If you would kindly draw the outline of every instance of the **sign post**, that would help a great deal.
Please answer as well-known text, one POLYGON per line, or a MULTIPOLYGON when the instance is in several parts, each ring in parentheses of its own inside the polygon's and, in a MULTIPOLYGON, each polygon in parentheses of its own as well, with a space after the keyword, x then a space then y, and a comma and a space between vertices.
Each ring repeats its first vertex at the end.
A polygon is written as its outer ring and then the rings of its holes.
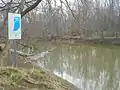
POLYGON ((11 42, 12 48, 14 52, 11 54, 11 59, 13 67, 14 66, 16 66, 16 53, 17 55, 16 51, 17 45, 16 41, 17 39, 21 39, 21 15, 19 14, 12 13, 8 13, 8 39, 12 41, 11 42))

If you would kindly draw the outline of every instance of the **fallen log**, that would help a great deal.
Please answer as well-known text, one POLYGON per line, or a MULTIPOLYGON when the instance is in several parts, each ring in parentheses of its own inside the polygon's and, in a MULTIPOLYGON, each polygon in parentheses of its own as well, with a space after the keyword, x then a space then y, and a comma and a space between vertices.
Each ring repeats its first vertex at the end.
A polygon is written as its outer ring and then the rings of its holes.
MULTIPOLYGON (((36 61, 43 57, 49 53, 54 49, 56 48, 52 48, 48 50, 41 52, 33 53, 33 47, 30 47, 26 45, 22 44, 21 45, 24 47, 28 47, 28 52, 25 52, 27 53, 17 50, 16 51, 16 52, 18 55, 26 58, 25 61, 26 59, 26 63, 28 62, 32 62, 31 63, 36 61), (31 51, 31 49, 32 49, 32 50, 31 51)), ((1 53, 3 53, 6 55, 1 55, 4 56, 1 61, 1 65, 2 65, 2 61, 3 61, 5 57, 7 57, 8 54, 5 54, 6 53, 11 52, 9 53, 14 53, 14 49, 11 49, 9 43, 8 44, 4 44, 2 45, 1 43, 1 48, 2 46, 3 50, 1 53), (5 50, 4 49, 6 47, 7 47, 5 50), (4 45, 8 45, 6 46, 4 45)), ((20 45, 21 44, 19 44, 19 45, 20 45)))
MULTIPOLYGON (((19 55, 24 57, 33 56, 33 54, 24 53, 24 52, 16 50, 16 53, 19 54, 19 55)), ((11 53, 14 53, 14 49, 10 49, 11 53)))
MULTIPOLYGON (((42 52, 29 54, 30 53, 25 53, 21 51, 16 50, 16 53, 20 55, 21 56, 26 57, 32 60, 37 60, 42 57, 43 57, 49 53, 54 49, 56 48, 52 48, 52 49, 45 51, 42 52)), ((11 53, 14 53, 14 49, 10 49, 11 53)))

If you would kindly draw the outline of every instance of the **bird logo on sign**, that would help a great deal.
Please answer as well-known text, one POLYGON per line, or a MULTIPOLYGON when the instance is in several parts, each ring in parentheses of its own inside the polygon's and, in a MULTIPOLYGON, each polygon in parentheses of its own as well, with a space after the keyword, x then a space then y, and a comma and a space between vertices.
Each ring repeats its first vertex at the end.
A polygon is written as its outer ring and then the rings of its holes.
POLYGON ((14 26, 13 31, 18 31, 20 27, 20 17, 16 17, 18 16, 14 17, 14 26))

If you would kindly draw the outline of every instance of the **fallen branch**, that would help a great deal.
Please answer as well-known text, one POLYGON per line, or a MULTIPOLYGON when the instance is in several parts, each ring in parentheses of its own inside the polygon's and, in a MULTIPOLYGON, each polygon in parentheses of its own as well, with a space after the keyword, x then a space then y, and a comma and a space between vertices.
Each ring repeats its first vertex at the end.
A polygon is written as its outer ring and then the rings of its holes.
MULTIPOLYGON (((56 48, 52 48, 52 49, 42 52, 29 54, 25 53, 21 51, 16 50, 16 53, 20 55, 21 56, 26 57, 32 60, 37 60, 42 57, 43 57, 47 54, 49 53, 54 49, 56 48)), ((12 49, 9 50, 13 53, 14 53, 14 50, 12 49)))
MULTIPOLYGON (((28 47, 29 50, 28 50, 29 52, 28 53, 22 52, 22 51, 18 51, 17 49, 16 52, 19 55, 26 58, 26 62, 25 63, 27 63, 30 62, 31 63, 34 62, 40 59, 41 58, 45 57, 45 55, 49 54, 53 49, 55 49, 55 48, 51 48, 51 49, 42 52, 32 53, 33 52, 33 47, 31 47, 23 44, 20 44, 25 47, 28 47), (31 50, 32 49, 32 50, 31 50)), ((1 48, 3 48, 3 51, 1 53, 3 53, 2 56, 4 56, 4 57, 2 57, 2 60, 1 60, 1 66, 3 64, 3 58, 7 57, 9 50, 11 53, 14 53, 14 49, 10 49, 10 46, 9 43, 8 44, 1 44, 1 48), (3 55, 3 54, 5 54, 5 55, 3 55), (8 45, 6 46, 6 45, 8 45), (6 48, 4 49, 4 48, 6 48), (4 52, 4 53, 3 53, 4 52), (6 54, 7 53, 7 54, 6 54)))
POLYGON ((18 44, 25 47, 32 48, 32 47, 25 44, 19 43, 18 44))
MULTIPOLYGON (((21 51, 16 50, 16 53, 20 55, 21 56, 25 57, 32 56, 32 54, 28 54, 21 51)), ((12 49, 10 49, 11 53, 14 53, 14 50, 12 49)))
MULTIPOLYGON (((25 53, 21 51, 16 50, 18 51, 16 51, 17 53, 18 54, 24 57, 27 57, 33 55, 29 53, 33 52, 33 47, 31 46, 26 45, 22 44, 18 44, 24 46, 24 47, 28 47, 28 53, 25 53)), ((5 48, 5 44, 0 44, 0 51, 2 52, 6 51, 3 49, 5 48)), ((13 53, 15 51, 13 49, 9 49, 11 50, 9 51, 13 53)))
POLYGON ((29 78, 23 78, 24 81, 30 84, 34 84, 35 85, 39 84, 39 82, 32 79, 33 78, 27 77, 29 78))
POLYGON ((20 45, 24 47, 24 48, 27 47, 28 49, 28 54, 32 53, 34 50, 33 46, 29 46, 25 44, 17 43, 20 45))

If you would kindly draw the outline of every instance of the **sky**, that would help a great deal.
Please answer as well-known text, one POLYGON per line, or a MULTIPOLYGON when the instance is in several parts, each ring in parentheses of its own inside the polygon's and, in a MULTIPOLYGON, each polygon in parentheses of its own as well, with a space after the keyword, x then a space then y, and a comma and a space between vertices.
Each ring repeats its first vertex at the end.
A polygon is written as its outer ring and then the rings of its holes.
MULTIPOLYGON (((104 0, 97 0, 100 1, 101 5, 102 4, 106 1, 104 0)), ((66 0, 72 3, 76 0, 66 0)), ((57 4, 60 5, 60 1, 58 0, 57 0, 57 4)), ((63 1, 65 0, 61 0, 63 1)), ((92 0, 94 1, 96 0, 92 0)))
MULTIPOLYGON (((67 0, 67 1, 72 3, 76 0, 67 0)), ((57 1, 57 5, 60 5, 60 0, 56 0, 57 1)), ((100 3, 103 4, 105 0, 100 0, 100 3)), ((11 0, 4 0, 2 1, 7 1, 7 2, 11 0)), ((0 4, 1 2, 1 0, 0 0, 0 4)), ((61 0, 64 1, 65 1, 65 0, 61 0)), ((42 0, 44 1, 46 0, 42 0)), ((94 1, 96 0, 92 0, 94 1)), ((53 1, 54 1, 54 0, 53 0, 53 1)))

